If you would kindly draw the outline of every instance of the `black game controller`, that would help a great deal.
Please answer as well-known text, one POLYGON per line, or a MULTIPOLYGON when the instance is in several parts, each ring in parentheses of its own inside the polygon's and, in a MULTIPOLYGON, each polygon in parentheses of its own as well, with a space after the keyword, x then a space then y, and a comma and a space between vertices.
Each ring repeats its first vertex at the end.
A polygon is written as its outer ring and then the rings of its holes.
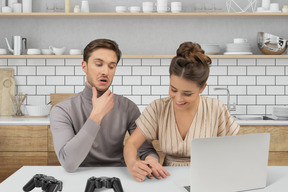
POLYGON ((53 192, 62 191, 63 184, 62 181, 60 181, 54 178, 54 177, 43 175, 45 174, 36 174, 23 188, 24 191, 27 192, 32 190, 36 187, 41 187, 43 191, 48 192, 53 192))
POLYGON ((88 179, 87 182, 85 190, 85 192, 92 192, 96 189, 104 187, 107 188, 113 188, 114 190, 114 192, 124 192, 123 188, 122 187, 120 179, 115 177, 110 178, 108 177, 101 177, 95 178, 97 177, 92 177, 88 179))

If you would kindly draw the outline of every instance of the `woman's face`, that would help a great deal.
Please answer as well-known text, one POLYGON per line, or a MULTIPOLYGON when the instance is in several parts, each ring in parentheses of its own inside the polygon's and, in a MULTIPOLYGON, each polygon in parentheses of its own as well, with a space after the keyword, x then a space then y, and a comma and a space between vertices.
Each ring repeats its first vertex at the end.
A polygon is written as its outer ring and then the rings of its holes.
POLYGON ((198 87, 198 86, 196 82, 190 81, 182 78, 175 75, 170 75, 170 80, 169 95, 173 101, 174 107, 181 110, 188 110, 192 108, 198 102, 199 98, 199 94, 201 94, 207 85, 205 84, 202 88, 198 87))

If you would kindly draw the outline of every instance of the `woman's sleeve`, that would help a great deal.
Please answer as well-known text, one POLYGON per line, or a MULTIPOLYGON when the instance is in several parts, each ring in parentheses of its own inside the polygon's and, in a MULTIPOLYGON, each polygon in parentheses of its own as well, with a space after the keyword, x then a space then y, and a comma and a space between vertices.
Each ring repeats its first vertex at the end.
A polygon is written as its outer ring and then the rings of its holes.
POLYGON ((221 103, 220 107, 220 111, 218 119, 219 124, 218 125, 218 131, 217 136, 227 136, 236 135, 238 132, 240 128, 240 125, 236 122, 234 118, 229 112, 225 105, 221 103))
POLYGON ((158 116, 160 109, 159 101, 162 102, 159 100, 154 101, 148 105, 140 116, 136 121, 137 126, 139 129, 149 142, 152 142, 153 140, 157 140, 158 138, 159 121, 158 116))

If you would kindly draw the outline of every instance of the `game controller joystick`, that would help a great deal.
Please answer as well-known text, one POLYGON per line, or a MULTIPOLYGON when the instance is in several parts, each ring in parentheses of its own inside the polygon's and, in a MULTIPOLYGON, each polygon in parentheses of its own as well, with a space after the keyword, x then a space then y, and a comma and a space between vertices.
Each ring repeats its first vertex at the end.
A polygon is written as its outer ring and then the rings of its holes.
POLYGON ((32 178, 28 182, 23 188, 24 191, 27 192, 28 192, 32 190, 36 187, 41 187, 43 191, 48 192, 53 192, 62 191, 63 184, 62 181, 60 181, 54 178, 54 177, 43 175, 45 174, 37 174, 32 178))
POLYGON ((87 182, 85 190, 85 192, 92 192, 96 189, 104 187, 107 188, 113 188, 114 192, 124 192, 124 191, 122 187, 120 179, 115 177, 110 178, 108 177, 101 177, 95 178, 97 177, 92 177, 88 179, 87 182))

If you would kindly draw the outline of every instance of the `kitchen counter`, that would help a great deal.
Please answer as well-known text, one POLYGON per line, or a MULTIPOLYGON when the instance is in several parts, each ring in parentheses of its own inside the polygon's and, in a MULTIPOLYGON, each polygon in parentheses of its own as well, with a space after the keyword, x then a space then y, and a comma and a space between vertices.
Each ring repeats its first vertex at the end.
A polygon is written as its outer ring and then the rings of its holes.
POLYGON ((22 117, 4 116, 0 116, 0 125, 50 125, 50 122, 49 117, 22 117))
MULTIPOLYGON (((50 122, 49 117, 45 117, 41 118, 37 117, 31 118, 33 117, 20 117, 4 116, 0 116, 0 125, 50 125, 50 122)), ((241 125, 280 125, 288 125, 288 120, 240 120, 236 119, 237 122, 241 125)))

